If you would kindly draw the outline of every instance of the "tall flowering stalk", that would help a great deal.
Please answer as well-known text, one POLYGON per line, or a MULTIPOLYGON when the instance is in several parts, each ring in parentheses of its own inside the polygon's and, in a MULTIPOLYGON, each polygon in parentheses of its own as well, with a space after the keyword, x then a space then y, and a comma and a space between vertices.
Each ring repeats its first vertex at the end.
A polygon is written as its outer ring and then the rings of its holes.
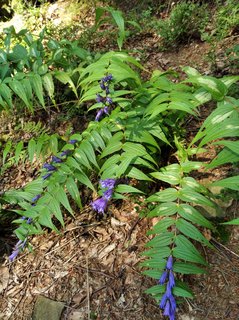
POLYGON ((100 198, 92 202, 91 205, 94 210, 101 214, 104 214, 108 204, 113 195, 114 189, 116 184, 116 180, 114 179, 106 179, 104 180, 100 180, 100 184, 102 188, 107 189, 103 192, 103 196, 100 198))
MULTIPOLYGON (((45 163, 43 164, 43 168, 44 170, 45 168, 46 172, 45 174, 41 176, 42 180, 46 180, 51 177, 52 173, 56 171, 57 171, 57 169, 56 165, 62 163, 64 158, 71 154, 72 150, 65 150, 60 153, 60 157, 56 156, 52 156, 51 163, 45 163)), ((28 234, 30 233, 27 233, 24 240, 19 240, 15 246, 12 253, 9 257, 9 259, 12 263, 15 259, 21 251, 23 251, 26 246, 28 239, 28 234)), ((38 194, 32 198, 31 202, 33 207, 36 206, 37 201, 42 197, 42 194, 38 194)), ((24 216, 20 218, 28 224, 32 224, 33 220, 31 217, 28 218, 24 216)), ((75 145, 78 141, 79 140, 73 139, 69 140, 69 144, 75 145)))
POLYGON ((170 255, 167 261, 165 269, 161 276, 159 280, 159 285, 163 285, 166 284, 166 291, 162 297, 161 300, 159 307, 164 310, 162 315, 168 316, 170 320, 175 320, 176 305, 176 301, 173 295, 173 294, 172 290, 175 285, 175 280, 173 270, 173 257, 170 255))
POLYGON ((98 93, 96 96, 96 101, 103 104, 103 108, 99 109, 96 115, 95 120, 95 121, 99 121, 104 114, 109 114, 109 109, 110 107, 113 103, 112 99, 109 96, 110 92, 109 87, 110 81, 114 80, 113 79, 113 76, 110 74, 101 79, 100 82, 100 87, 104 92, 105 90, 105 97, 104 97, 98 93))

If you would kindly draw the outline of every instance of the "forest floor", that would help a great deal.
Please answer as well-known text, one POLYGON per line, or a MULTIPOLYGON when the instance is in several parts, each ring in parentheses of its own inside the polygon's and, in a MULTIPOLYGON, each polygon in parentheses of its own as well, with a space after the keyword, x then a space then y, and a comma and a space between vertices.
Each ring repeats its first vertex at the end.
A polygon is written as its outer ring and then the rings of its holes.
MULTIPOLYGON (((160 309, 152 298, 143 292, 156 282, 142 275, 142 268, 138 265, 143 259, 141 254, 144 250, 144 245, 150 237, 146 236, 146 232, 155 221, 144 218, 140 219, 133 203, 124 199, 123 202, 115 201, 110 207, 109 213, 99 222, 89 206, 80 211, 76 209, 74 218, 65 215, 66 228, 59 235, 53 232, 36 236, 30 241, 34 249, 32 253, 26 252, 20 255, 13 263, 9 263, 6 254, 5 259, 0 267, 0 319, 7 320, 30 320, 37 296, 41 295, 56 301, 62 301, 65 307, 60 320, 70 320, 92 319, 103 320, 133 320, 137 319, 144 320, 163 319, 160 309)), ((210 266, 209 273, 204 275, 187 276, 186 279, 195 295, 195 300, 187 300, 177 308, 177 320, 239 320, 239 227, 226 228, 230 232, 226 243, 220 244, 220 239, 213 239, 208 235, 215 245, 215 250, 209 250, 202 247, 198 248, 204 255, 210 266)), ((211 74, 211 64, 206 58, 210 48, 208 44, 200 41, 193 41, 170 52, 159 52, 158 47, 159 39, 157 35, 151 33, 141 34, 127 41, 127 49, 143 52, 140 57, 145 67, 150 71, 157 69, 164 71, 170 69, 180 72, 182 66, 191 66, 197 68, 202 74, 211 74)), ((218 45, 217 51, 219 68, 218 73, 224 74, 225 66, 220 58, 226 48, 239 42, 238 37, 232 37, 225 40, 218 45)), ((31 174, 30 170, 22 168, 21 172, 17 168, 7 177, 13 181, 11 187, 21 186, 26 180, 26 171, 31 174), (16 181, 14 174, 19 177, 16 181)), ((192 134, 200 125, 210 111, 208 106, 204 106, 201 111, 200 120, 189 122, 188 129, 192 134)), ((235 200, 223 208, 225 216, 235 217, 238 213, 239 202, 235 200)), ((216 176, 226 176, 228 166, 209 173, 208 179, 213 181, 216 176)), ((215 154, 213 148, 210 153, 204 156, 210 161, 215 154)), ((91 45, 96 47, 101 44, 95 43, 91 45)), ((203 179, 203 175, 197 178, 203 179)))

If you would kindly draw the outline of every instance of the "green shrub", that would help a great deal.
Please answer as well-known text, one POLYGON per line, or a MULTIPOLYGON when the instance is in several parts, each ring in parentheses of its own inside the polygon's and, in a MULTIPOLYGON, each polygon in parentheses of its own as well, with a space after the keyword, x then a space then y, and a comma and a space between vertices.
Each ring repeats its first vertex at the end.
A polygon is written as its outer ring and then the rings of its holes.
POLYGON ((181 43, 185 43, 194 38, 200 38, 203 31, 207 23, 208 19, 207 6, 205 5, 200 5, 196 3, 191 3, 187 1, 183 1, 174 6, 168 19, 158 21, 156 27, 163 41, 163 45, 165 49, 171 47, 175 47, 181 43))
POLYGON ((216 13, 215 20, 215 31, 213 32, 213 36, 217 38, 217 40, 219 40, 231 35, 239 32, 239 4, 237 0, 228 0, 224 4, 219 6, 216 13))

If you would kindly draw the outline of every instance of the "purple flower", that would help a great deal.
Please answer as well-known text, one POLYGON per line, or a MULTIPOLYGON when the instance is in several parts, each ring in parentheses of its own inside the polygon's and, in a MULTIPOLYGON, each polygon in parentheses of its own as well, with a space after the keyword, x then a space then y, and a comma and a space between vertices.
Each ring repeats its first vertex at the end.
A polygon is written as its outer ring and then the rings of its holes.
POLYGON ((160 278, 159 283, 159 284, 163 285, 164 284, 166 280, 168 275, 168 271, 164 271, 160 278))
POLYGON ((113 78, 112 74, 110 74, 102 78, 103 83, 104 82, 107 82, 113 80, 113 78))
POLYGON ((11 262, 16 258, 19 253, 19 249, 16 249, 16 251, 15 249, 9 257, 10 262, 11 262))
POLYGON ((36 202, 41 196, 41 194, 40 194, 36 195, 36 196, 32 198, 31 202, 36 202))
POLYGON ((107 106, 106 105, 103 109, 103 110, 105 114, 109 114, 109 107, 107 106))
POLYGON ((15 246, 14 250, 10 256, 9 255, 9 260, 12 262, 17 256, 19 254, 20 250, 23 250, 26 244, 27 238, 25 238, 24 241, 20 240, 19 240, 15 246))
POLYGON ((75 139, 71 139, 69 142, 69 144, 73 144, 73 145, 77 143, 79 141, 75 139))
POLYGON ((108 85, 107 87, 106 85, 105 90, 106 94, 109 94, 110 92, 108 85))
POLYGON ((159 305, 162 310, 165 306, 167 299, 168 299, 166 294, 165 292, 161 299, 160 304, 161 305, 159 305))
POLYGON ((114 191, 112 190, 114 189, 109 189, 107 190, 103 193, 103 197, 109 201, 112 197, 114 191))
POLYGON ((100 109, 97 113, 95 119, 95 121, 99 121, 102 116, 104 112, 104 109, 100 109))
POLYGON ((169 281, 167 284, 166 290, 166 294, 167 298, 170 298, 172 295, 172 289, 170 285, 169 286, 169 281))
POLYGON ((100 103, 104 101, 104 98, 99 94, 97 94, 96 96, 96 100, 99 104, 100 103))
POLYGON ((104 82, 102 80, 100 83, 100 87, 102 90, 106 90, 104 89, 106 88, 104 82))
POLYGON ((175 285, 175 281, 173 272, 170 270, 169 275, 169 282, 168 282, 170 287, 173 288, 175 285))
POLYGON ((106 102, 109 102, 107 103, 112 104, 113 102, 113 101, 110 97, 106 97, 106 102))
POLYGON ((103 198, 100 198, 91 203, 92 208, 99 213, 103 213, 104 215, 104 212, 107 206, 107 199, 106 199, 102 197, 103 198))
POLYGON ((52 174, 53 173, 48 173, 43 176, 42 177, 43 180, 45 180, 49 178, 52 174))
POLYGON ((173 257, 170 255, 167 261, 167 263, 166 267, 168 270, 172 270, 173 264, 173 257))
POLYGON ((32 218, 28 218, 27 220, 27 224, 31 224, 32 220, 32 218))
POLYGON ((52 156, 52 162, 57 163, 61 163, 62 161, 63 160, 58 157, 54 156, 52 156))
POLYGON ((173 295, 172 290, 172 289, 175 285, 175 280, 173 270, 172 272, 173 266, 173 259, 172 255, 170 255, 167 260, 166 267, 163 273, 160 278, 159 282, 161 285, 165 283, 168 278, 168 280, 166 286, 166 291, 162 297, 161 300, 159 307, 164 310, 163 315, 168 316, 169 320, 173 320, 175 319, 176 305, 176 301, 173 295))
POLYGON ((170 302, 168 299, 164 308, 164 312, 163 315, 168 316, 171 314, 170 306, 170 302))
POLYGON ((70 150, 63 150, 65 151, 61 152, 60 156, 63 156, 61 157, 69 155, 71 152, 70 150))
POLYGON ((43 165, 44 170, 45 169, 47 169, 48 173, 50 171, 55 171, 56 169, 56 167, 50 164, 46 163, 43 165))
POLYGON ((175 312, 176 310, 176 301, 173 295, 171 295, 169 299, 170 301, 171 306, 171 310, 175 312))
POLYGON ((115 179, 106 179, 104 180, 100 180, 100 184, 102 188, 107 188, 111 189, 115 187, 116 181, 115 179))

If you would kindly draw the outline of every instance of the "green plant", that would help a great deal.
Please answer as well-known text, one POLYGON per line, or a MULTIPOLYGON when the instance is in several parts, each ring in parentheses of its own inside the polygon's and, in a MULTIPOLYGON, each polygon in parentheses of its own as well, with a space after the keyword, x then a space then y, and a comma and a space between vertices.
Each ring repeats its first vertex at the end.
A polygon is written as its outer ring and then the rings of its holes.
POLYGON ((182 1, 175 5, 170 13, 170 16, 164 20, 159 20, 156 24, 156 29, 159 34, 162 38, 164 48, 175 47, 181 43, 187 42, 192 38, 200 38, 202 33, 206 26, 208 19, 207 6, 194 3, 187 1, 182 1))
POLYGON ((89 52, 79 47, 77 42, 70 42, 66 40, 57 41, 53 39, 46 38, 44 29, 36 38, 25 29, 17 33, 13 27, 4 30, 6 35, 4 41, 5 49, 0 49, 1 56, 0 61, 1 70, 0 75, 1 80, 0 87, 0 104, 3 109, 12 110, 16 105, 20 107, 19 100, 31 113, 40 108, 46 108, 46 102, 45 95, 47 94, 54 105, 61 103, 62 91, 62 87, 60 87, 60 94, 54 89, 59 86, 59 82, 64 85, 68 84, 77 99, 78 95, 74 81, 71 77, 77 73, 77 66, 81 63, 89 63, 92 59, 89 52), (18 103, 15 103, 15 98, 17 98, 18 103), (58 101, 54 100, 56 96, 58 101))
POLYGON ((238 1, 234 0, 228 0, 223 4, 219 6, 218 7, 216 14, 215 21, 215 30, 213 36, 218 40, 224 39, 226 37, 238 32, 239 30, 239 6, 238 1))
POLYGON ((121 11, 113 9, 112 7, 105 7, 100 8, 96 8, 96 16, 95 21, 94 32, 103 24, 107 22, 108 22, 112 23, 116 25, 118 29, 118 33, 117 42, 119 50, 121 50, 123 46, 123 44, 129 34, 126 30, 125 27, 125 23, 130 24, 139 29, 141 29, 140 28, 139 24, 134 21, 125 21, 124 19, 121 11), (106 12, 110 14, 110 17, 105 17, 106 12))
MULTIPOLYGON (((144 253, 148 258, 142 265, 148 269, 143 272, 161 283, 146 291, 155 297, 166 315, 171 319, 175 318, 176 305, 182 297, 192 298, 193 294, 177 275, 198 274, 204 273, 207 263, 196 247, 195 241, 204 246, 213 247, 201 232, 202 227, 214 230, 213 224, 200 213, 194 206, 216 207, 214 196, 207 188, 202 186, 191 176, 191 172, 205 166, 204 162, 194 161, 192 157, 204 151, 208 144, 215 143, 225 145, 223 151, 207 167, 219 165, 228 161, 239 162, 237 147, 239 142, 226 139, 239 136, 239 105, 237 100, 227 96, 228 88, 239 80, 237 76, 219 79, 201 75, 193 68, 186 68, 187 78, 180 82, 173 81, 170 72, 162 73, 156 70, 148 81, 143 81, 137 71, 144 68, 133 57, 122 52, 108 52, 88 66, 80 66, 77 70, 78 79, 76 87, 79 93, 79 103, 89 103, 96 98, 96 102, 89 107, 88 112, 97 112, 95 121, 91 121, 82 133, 72 135, 61 151, 51 158, 50 162, 44 164, 38 178, 19 190, 8 190, 2 197, 4 201, 15 205, 14 211, 21 217, 14 222, 19 225, 15 232, 20 241, 11 256, 12 261, 25 246, 30 236, 42 232, 44 227, 59 232, 56 226, 55 219, 64 227, 63 208, 74 215, 69 197, 81 208, 85 203, 81 191, 86 187, 95 192, 99 181, 99 198, 91 203, 92 207, 100 215, 105 213, 111 198, 121 199, 132 194, 146 194, 149 211, 148 217, 159 217, 159 221, 149 233, 155 237, 145 245, 150 249, 144 253), (197 116, 199 107, 211 100, 217 101, 217 108, 206 120, 195 137, 188 146, 184 141, 183 132, 180 128, 188 115, 197 116), (170 163, 170 159, 165 157, 167 149, 175 153, 177 163, 170 163), (152 193, 152 188, 141 188, 141 183, 146 182, 157 189, 152 193), (132 186, 130 180, 138 181, 137 185, 132 186), (163 183, 169 185, 163 190, 163 183), (223 138, 227 140, 214 141, 223 138)), ((222 180, 219 184, 228 187, 233 184, 231 180, 222 180)))

